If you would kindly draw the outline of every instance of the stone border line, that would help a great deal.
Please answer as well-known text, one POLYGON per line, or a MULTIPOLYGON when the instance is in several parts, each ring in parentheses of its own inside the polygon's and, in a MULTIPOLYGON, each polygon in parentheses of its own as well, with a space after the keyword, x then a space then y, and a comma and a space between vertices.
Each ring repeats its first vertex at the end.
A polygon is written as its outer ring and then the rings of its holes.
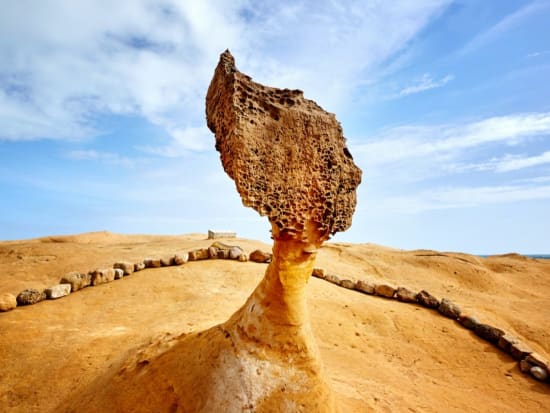
MULTIPOLYGON (((417 304, 425 308, 434 310, 443 316, 453 320, 518 361, 521 372, 529 374, 537 380, 550 384, 550 362, 542 355, 534 351, 526 344, 504 330, 480 322, 476 316, 463 312, 457 304, 446 298, 440 300, 425 290, 415 292, 403 286, 397 287, 387 284, 376 284, 367 280, 354 281, 331 274, 325 274, 324 269, 314 268, 312 276, 329 282, 338 286, 365 294, 396 300, 403 303, 417 304)), ((252 251, 248 257, 240 247, 214 242, 210 247, 193 250, 165 258, 147 258, 137 263, 127 262, 115 262, 112 268, 97 268, 86 273, 70 272, 61 278, 59 283, 41 291, 30 288, 21 291, 16 297, 8 293, 0 295, 0 312, 10 311, 19 306, 33 305, 42 301, 61 298, 87 287, 111 282, 145 269, 172 266, 179 266, 191 261, 198 261, 210 259, 226 259, 244 262, 251 261, 261 263, 270 263, 273 254, 258 250, 252 251)))
POLYGON ((327 281, 340 287, 360 292, 364 294, 377 296, 390 299, 395 299, 400 302, 420 305, 425 308, 435 310, 441 315, 457 322, 465 328, 471 330, 478 336, 512 357, 518 361, 521 372, 528 374, 540 381, 550 385, 550 362, 542 355, 534 351, 527 345, 511 334, 499 328, 481 322, 473 315, 463 312, 457 304, 446 298, 440 300, 424 289, 416 293, 405 287, 395 287, 388 284, 376 284, 366 280, 355 281, 330 274, 325 274, 323 269, 317 268, 313 270, 312 276, 327 281))
MULTIPOLYGON (((67 273, 60 279, 59 283, 41 291, 33 288, 24 289, 16 296, 6 293, 0 295, 0 312, 10 311, 19 306, 24 306, 36 304, 42 301, 61 298, 87 287, 99 285, 121 279, 133 273, 149 268, 156 268, 182 265, 189 261, 197 261, 209 259, 226 259, 244 262, 249 260, 241 247, 224 244, 218 241, 207 248, 196 249, 169 257, 159 258, 147 258, 142 261, 134 263, 125 261, 117 262, 110 268, 96 268, 85 273, 76 271, 67 273)), ((258 253, 265 254, 258 250, 250 254, 253 259, 258 253)), ((272 254, 267 254, 270 260, 272 254)))

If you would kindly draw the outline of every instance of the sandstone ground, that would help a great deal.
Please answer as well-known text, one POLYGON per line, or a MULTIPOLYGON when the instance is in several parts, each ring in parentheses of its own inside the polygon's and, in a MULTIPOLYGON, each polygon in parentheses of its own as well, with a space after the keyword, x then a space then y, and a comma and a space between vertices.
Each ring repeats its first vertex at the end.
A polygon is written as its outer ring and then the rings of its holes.
MULTIPOLYGON (((61 299, 46 301, 0 314, 0 412, 54 412, 60 403, 89 387, 97 377, 117 368, 118 363, 149 343, 207 328, 224 321, 242 304, 263 276, 267 264, 222 260, 208 260, 170 267, 144 270, 110 283, 84 289, 61 299)), ((309 309, 314 331, 327 371, 344 412, 433 412, 548 411, 550 403, 550 386, 538 382, 520 372, 516 361, 454 322, 420 306, 362 294, 313 278, 308 287, 309 309)), ((319 253, 316 266, 341 276, 405 286, 416 291, 425 289, 439 298, 449 298, 485 322, 512 333, 548 357, 550 351, 550 261, 529 259, 515 254, 484 259, 466 254, 429 251, 404 251, 368 244, 327 243, 319 253)), ((148 257, 163 257, 211 244, 203 234, 172 236, 123 235, 102 232, 0 243, 0 293, 17 293, 26 288, 42 289, 57 283, 64 273, 111 266, 118 260, 140 261, 148 257)), ((256 249, 270 251, 270 246, 256 241, 237 239, 229 242, 239 245, 248 253, 256 249)))

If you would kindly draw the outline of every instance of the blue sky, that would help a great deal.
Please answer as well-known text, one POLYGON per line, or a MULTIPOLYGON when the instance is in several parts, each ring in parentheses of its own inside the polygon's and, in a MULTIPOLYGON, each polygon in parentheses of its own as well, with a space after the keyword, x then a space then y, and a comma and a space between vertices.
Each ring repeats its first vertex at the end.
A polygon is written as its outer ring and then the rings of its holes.
POLYGON ((297 1, 205 0, 37 1, 5 1, 0 22, 0 240, 100 230, 127 233, 177 234, 218 229, 235 230, 242 237, 269 240, 269 222, 243 206, 231 180, 225 175, 204 118, 204 97, 220 52, 229 47, 240 69, 259 82, 278 87, 298 88, 340 119, 353 156, 364 172, 353 227, 333 238, 338 241, 372 242, 405 249, 426 248, 477 253, 550 253, 550 0, 518 1, 495 0, 297 1))

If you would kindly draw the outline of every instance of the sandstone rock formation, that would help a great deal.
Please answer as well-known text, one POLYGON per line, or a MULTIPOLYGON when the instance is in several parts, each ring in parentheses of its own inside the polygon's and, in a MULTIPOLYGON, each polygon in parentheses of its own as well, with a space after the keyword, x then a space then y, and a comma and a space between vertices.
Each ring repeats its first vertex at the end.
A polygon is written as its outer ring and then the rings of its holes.
POLYGON ((247 398, 252 411, 284 411, 331 412, 337 410, 333 396, 324 377, 320 360, 310 328, 305 299, 305 288, 312 273, 317 249, 330 235, 349 228, 356 203, 356 189, 361 179, 361 171, 354 163, 345 143, 341 127, 334 115, 326 112, 314 102, 304 98, 301 91, 267 87, 254 82, 236 69, 233 57, 227 50, 221 56, 206 97, 207 126, 216 134, 216 148, 219 152, 224 169, 234 181, 244 204, 269 217, 274 241, 272 261, 268 267, 264 278, 245 304, 221 329, 233 339, 232 352, 213 372, 215 383, 225 383, 237 373, 240 385, 230 385, 233 395, 222 393, 219 384, 210 391, 209 403, 212 411, 228 405, 233 407, 226 411, 241 411, 246 405, 239 405, 240 395, 255 394, 247 398), (236 368, 244 365, 248 368, 238 372, 236 368))
POLYGON ((220 151, 223 168, 234 181, 244 204, 269 217, 275 239, 300 239, 313 244, 327 240, 330 234, 347 229, 350 225, 356 202, 356 189, 361 179, 361 172, 354 163, 343 136, 341 126, 334 115, 326 112, 313 101, 304 99, 302 91, 267 87, 254 82, 250 78, 237 70, 232 55, 226 51, 221 57, 208 91, 206 110, 208 127, 216 134, 216 149, 220 151))
MULTIPOLYGON (((224 169, 234 181, 244 204, 269 217, 274 242, 273 257, 263 279, 242 307, 226 322, 203 332, 183 336, 173 341, 150 346, 123 365, 118 373, 98 381, 88 395, 69 405, 68 411, 120 411, 149 412, 154 411, 209 412, 335 412, 339 410, 326 378, 310 326, 306 303, 305 288, 312 273, 317 250, 330 235, 349 228, 356 203, 355 191, 361 180, 361 171, 354 163, 345 143, 341 127, 334 115, 326 112, 314 102, 304 98, 301 91, 267 87, 254 82, 236 69, 233 57, 227 50, 221 56, 206 97, 207 126, 216 134, 216 144, 224 169)), ((189 251, 189 261, 209 258, 208 249, 189 251)), ((237 250, 229 249, 229 258, 237 258, 237 250)))

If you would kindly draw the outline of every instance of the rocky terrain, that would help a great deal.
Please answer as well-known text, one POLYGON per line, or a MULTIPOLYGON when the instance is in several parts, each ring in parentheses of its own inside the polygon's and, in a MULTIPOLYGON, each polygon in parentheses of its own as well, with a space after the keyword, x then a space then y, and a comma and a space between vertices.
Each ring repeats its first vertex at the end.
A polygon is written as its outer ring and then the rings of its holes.
MULTIPOLYGON (((57 412, 58 407, 95 387, 98 378, 110 372, 117 373, 123 360, 134 359, 146 366, 148 356, 142 349, 169 348, 176 337, 207 329, 226 320, 239 308, 261 279, 267 264, 234 260, 210 259, 175 266, 150 268, 108 283, 86 288, 58 299, 51 299, 0 314, 0 412, 57 412)), ((343 288, 321 279, 311 277, 307 290, 312 332, 318 343, 326 374, 343 411, 490 412, 547 411, 550 394, 550 386, 522 373, 516 360, 456 322, 418 304, 408 304, 343 288)), ((482 321, 514 334, 547 359, 550 352, 550 263, 513 254, 484 258, 464 254, 429 251, 404 251, 368 244, 328 243, 319 250, 316 266, 350 280, 370 280, 374 283, 405 286, 415 291, 426 290, 440 299, 447 298, 482 321)), ((15 295, 28 287, 41 291, 58 283, 67 272, 111 267, 118 261, 140 262, 147 258, 165 258, 212 245, 205 234, 178 236, 121 235, 103 232, 0 243, 0 292, 15 295)), ((255 250, 270 251, 270 246, 256 241, 237 239, 227 242, 239 245, 248 254, 255 250)))

